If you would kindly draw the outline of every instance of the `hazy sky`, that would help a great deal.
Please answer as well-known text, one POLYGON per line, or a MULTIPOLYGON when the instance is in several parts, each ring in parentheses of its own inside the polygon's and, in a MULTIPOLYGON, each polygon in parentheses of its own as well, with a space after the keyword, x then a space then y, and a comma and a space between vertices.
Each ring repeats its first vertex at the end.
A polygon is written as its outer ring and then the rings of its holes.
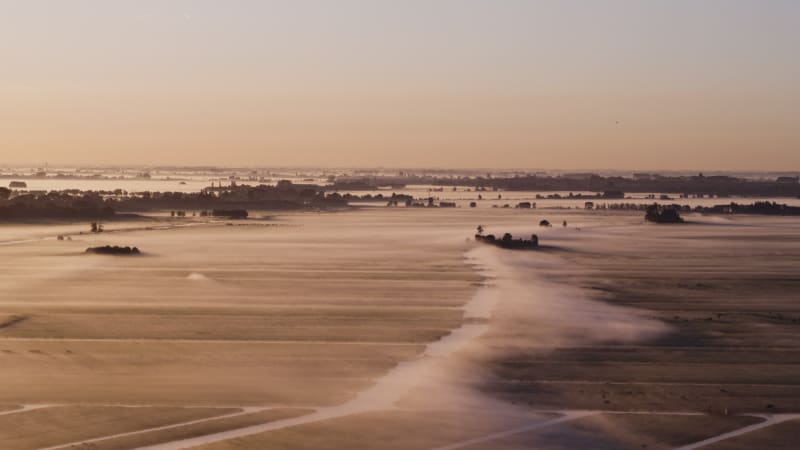
POLYGON ((0 163, 96 163, 347 166, 698 169, 753 169, 800 170, 800 1, 672 0, 606 1, 422 0, 235 1, 0 0, 0 163))

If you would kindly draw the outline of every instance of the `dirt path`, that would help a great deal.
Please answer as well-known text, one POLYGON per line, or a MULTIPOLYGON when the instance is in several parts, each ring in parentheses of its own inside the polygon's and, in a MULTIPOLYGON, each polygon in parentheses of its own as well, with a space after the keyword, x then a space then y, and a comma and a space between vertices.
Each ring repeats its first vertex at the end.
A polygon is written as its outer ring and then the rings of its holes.
POLYGON ((87 440, 77 441, 45 448, 38 450, 53 450, 61 448, 93 443, 110 439, 150 432, 163 430, 201 423, 209 421, 239 416, 268 410, 274 408, 266 407, 242 407, 241 411, 223 415, 205 418, 174 424, 162 426, 105 436, 87 440))
POLYGON ((743 427, 733 431, 725 433, 691 444, 681 447, 675 450, 693 450, 721 441, 737 436, 770 426, 789 420, 800 418, 800 414, 777 414, 772 416, 754 415, 752 416, 763 417, 767 420, 759 423, 743 427))
POLYGON ((0 416, 13 414, 25 412, 34 410, 39 409, 51 407, 57 405, 45 404, 27 404, 25 405, 21 405, 21 407, 13 410, 0 412, 0 416))
POLYGON ((476 438, 452 444, 434 449, 435 450, 452 450, 508 437, 518 434, 548 427, 580 418, 599 413, 595 411, 570 411, 564 413, 564 416, 558 418, 519 427, 500 432, 489 434, 476 438))

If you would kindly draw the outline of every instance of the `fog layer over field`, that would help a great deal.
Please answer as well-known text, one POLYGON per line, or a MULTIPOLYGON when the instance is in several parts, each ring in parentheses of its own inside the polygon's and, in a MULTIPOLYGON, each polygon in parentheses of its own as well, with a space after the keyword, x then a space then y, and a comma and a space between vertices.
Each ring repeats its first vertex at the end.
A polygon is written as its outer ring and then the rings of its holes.
MULTIPOLYGON (((570 271, 587 271, 586 268, 571 267, 558 253, 569 251, 567 245, 574 245, 578 240, 562 237, 558 243, 564 247, 544 247, 542 252, 506 251, 488 247, 478 247, 468 254, 484 263, 496 276, 493 284, 496 291, 497 301, 492 314, 492 327, 496 329, 495 344, 524 347, 551 347, 613 343, 635 343, 654 338, 668 331, 668 327, 657 321, 646 319, 645 313, 629 308, 618 307, 593 299, 591 291, 580 287, 548 280, 548 274, 570 271)), ((616 243, 606 238, 601 245, 595 244, 594 251, 604 251, 603 246, 611 247, 616 243)))
MULTIPOLYGON (((499 357, 491 348, 538 348, 609 343, 631 344, 654 338, 667 332, 669 328, 660 322, 645 318, 642 312, 614 306, 593 300, 590 292, 579 287, 547 281, 547 272, 561 272, 568 269, 559 253, 568 251, 567 243, 576 243, 575 234, 561 234, 561 247, 547 246, 540 252, 511 252, 484 245, 471 244, 465 248, 464 259, 485 279, 481 286, 463 307, 465 323, 440 340, 429 344, 419 357, 401 363, 378 380, 376 384, 342 405, 324 409, 312 415, 199 438, 186 442, 153 448, 164 449, 230 439, 319 421, 389 409, 399 406, 412 408, 421 411, 480 411, 499 429, 516 426, 521 417, 531 416, 529 412, 481 393, 476 389, 490 376, 481 366, 481 361, 499 357)), ((406 227, 389 228, 385 231, 414 243, 464 241, 464 228, 444 225, 431 230, 410 230, 406 227)), ((595 244, 595 251, 602 251, 602 245, 614 245, 608 240, 603 244, 595 244)), ((529 231, 540 231, 528 226, 529 231)))
MULTIPOLYGON (((790 345, 792 333, 784 322, 749 324, 726 335, 725 321, 701 321, 678 309, 704 308, 727 317, 763 319, 742 305, 733 312, 719 308, 732 294, 713 290, 730 282, 731 273, 763 291, 768 286, 755 279, 763 274, 781 280, 796 273, 794 240, 798 227, 780 219, 709 219, 690 215, 687 226, 661 227, 644 224, 639 215, 564 211, 390 210, 380 209, 329 214, 294 214, 236 222, 157 228, 165 224, 111 223, 101 235, 77 234, 84 225, 60 226, 51 230, 73 238, 59 242, 46 226, 5 227, 0 233, 6 240, 0 274, 0 404, 82 404, 88 411, 105 404, 265 408, 290 407, 270 421, 247 417, 197 430, 138 441, 142 447, 173 448, 205 443, 211 448, 266 448, 279 442, 287 448, 325 448, 317 441, 330 433, 341 446, 385 448, 385 439, 362 433, 365 428, 387 433, 413 426, 414 436, 397 436, 399 448, 442 447, 552 420, 551 410, 569 414, 581 410, 703 410, 708 401, 728 405, 703 391, 708 378, 753 374, 744 367, 707 372, 707 361, 686 349, 711 340, 725 346, 731 338, 747 343, 767 332, 780 351, 790 345), (542 246, 539 251, 507 251, 474 242, 471 237, 479 222, 497 236, 509 231, 519 238, 539 234, 542 246), (145 253, 139 257, 88 256, 82 250, 94 245, 136 245, 145 253), (649 387, 648 380, 680 380, 683 375, 702 387, 649 387), (679 357, 668 347, 643 347, 683 339, 679 357), (351 425, 359 428, 356 442, 338 441, 351 425), (604 377, 637 383, 616 390, 604 377), (535 225, 543 218, 570 225, 542 228, 535 225), (730 256, 748 255, 748 265, 730 256)), ((56 429, 45 434, 48 446, 103 437, 103 425, 64 440, 56 429)), ((787 365, 760 375, 784 384, 794 369, 787 365)), ((629 426, 617 419, 597 421, 609 436, 629 426)), ((722 362, 766 354, 762 352, 732 355, 728 349, 718 352, 722 362)), ((754 392, 757 404, 774 403, 772 390, 754 392)), ((578 435, 569 431, 545 441, 555 445, 578 435)), ((763 303, 779 311, 791 303, 763 303)), ((775 357, 792 365, 792 357, 784 352, 775 357)), ((725 393, 709 384, 708 392, 725 393)))

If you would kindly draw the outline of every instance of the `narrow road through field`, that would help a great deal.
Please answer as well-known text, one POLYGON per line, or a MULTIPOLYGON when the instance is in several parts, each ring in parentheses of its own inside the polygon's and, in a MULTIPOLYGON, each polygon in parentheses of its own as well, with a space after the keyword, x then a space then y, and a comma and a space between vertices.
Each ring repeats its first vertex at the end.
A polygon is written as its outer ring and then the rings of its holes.
POLYGON ((789 420, 800 418, 800 414, 777 414, 769 416, 755 415, 755 416, 767 418, 765 421, 755 424, 743 427, 739 429, 716 436, 691 444, 681 447, 675 450, 693 450, 721 441, 737 436, 770 426, 789 420))
POLYGON ((234 417, 267 410, 272 408, 266 407, 242 407, 242 411, 216 416, 189 421, 180 423, 150 428, 100 437, 92 439, 82 440, 40 449, 38 450, 51 450, 88 444, 95 443, 106 440, 144 433, 180 427, 215 420, 234 417))
POLYGON ((19 408, 7 411, 0 412, 0 416, 13 414, 25 412, 54 406, 58 405, 44 404, 27 404, 23 405, 19 408))
POLYGON ((592 415, 598 413, 593 411, 569 411, 563 416, 558 418, 519 427, 500 432, 493 433, 476 438, 452 444, 434 449, 435 450, 452 450, 508 437, 518 434, 544 428, 561 423, 592 415))

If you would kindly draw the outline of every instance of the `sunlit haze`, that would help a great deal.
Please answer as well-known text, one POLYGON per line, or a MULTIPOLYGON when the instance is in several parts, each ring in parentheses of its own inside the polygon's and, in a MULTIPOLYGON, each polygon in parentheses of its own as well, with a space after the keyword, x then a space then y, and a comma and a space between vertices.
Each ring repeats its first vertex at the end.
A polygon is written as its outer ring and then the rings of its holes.
POLYGON ((185 1, 30 1, 0 1, 0 155, 4 164, 152 164, 351 167, 543 168, 793 170, 800 168, 800 68, 800 2, 790 1, 185 1))

